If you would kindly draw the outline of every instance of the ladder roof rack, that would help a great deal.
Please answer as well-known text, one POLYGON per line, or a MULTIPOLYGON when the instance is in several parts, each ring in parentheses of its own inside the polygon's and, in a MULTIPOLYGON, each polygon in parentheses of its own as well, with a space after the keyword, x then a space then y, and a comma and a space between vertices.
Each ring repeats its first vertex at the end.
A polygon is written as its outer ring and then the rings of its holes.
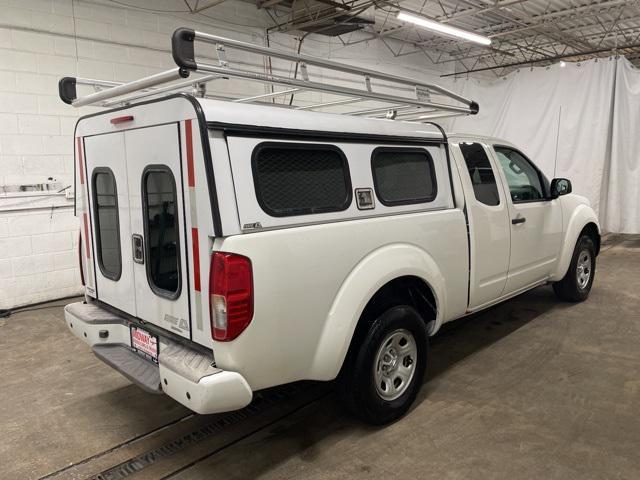
POLYGON ((221 99, 237 102, 287 107, 298 110, 330 109, 339 106, 343 108, 342 113, 359 116, 425 122, 436 118, 474 114, 478 113, 479 107, 477 103, 440 86, 409 78, 349 65, 318 57, 297 53, 292 53, 180 27, 172 36, 172 54, 177 67, 127 83, 70 77, 63 77, 59 83, 59 94, 62 101, 75 107, 88 106, 98 106, 109 107, 130 104, 138 99, 170 92, 189 90, 198 97, 221 99), (278 74, 257 72, 249 68, 232 67, 226 56, 227 50, 236 50, 260 55, 264 58, 296 62, 302 78, 292 78, 278 74), (208 88, 210 82, 228 80, 234 78, 271 86, 271 92, 244 97, 228 95, 208 88), (324 76, 326 72, 338 72, 359 77, 362 87, 358 88, 344 86, 344 82, 314 81, 309 78, 309 66, 321 68, 324 76), (194 45, 196 41, 214 45, 218 61, 217 65, 196 60, 194 45), (332 100, 308 104, 293 104, 293 95, 304 92, 319 92, 331 94, 332 100), (77 85, 93 86, 94 92, 78 97, 77 85), (273 103, 277 97, 292 96, 289 104, 273 103), (344 106, 365 103, 352 111, 344 112, 344 106), (432 101, 432 96, 442 97, 444 101, 432 101), (274 86, 286 87, 275 91, 274 86), (376 80, 375 90, 371 80, 376 80))

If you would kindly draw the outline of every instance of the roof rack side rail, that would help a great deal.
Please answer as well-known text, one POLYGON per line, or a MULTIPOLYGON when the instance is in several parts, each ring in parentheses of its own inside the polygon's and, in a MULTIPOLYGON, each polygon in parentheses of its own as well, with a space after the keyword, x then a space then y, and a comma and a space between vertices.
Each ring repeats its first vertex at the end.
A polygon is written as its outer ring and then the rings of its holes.
POLYGON ((383 101, 395 103, 404 103, 429 108, 434 108, 459 113, 459 112, 468 114, 473 113, 469 107, 457 106, 423 101, 395 95, 381 93, 377 93, 340 86, 296 79, 269 74, 257 73, 248 71, 232 69, 227 67, 204 64, 198 64, 198 71, 214 73, 231 77, 241 78, 269 84, 275 84, 283 86, 297 87, 302 89, 356 97, 362 97, 360 100, 366 99, 383 101))
POLYGON ((435 84, 425 83, 413 79, 353 66, 304 54, 286 52, 269 47, 265 47, 216 35, 200 32, 185 28, 180 28, 174 32, 172 39, 172 51, 174 60, 178 66, 192 70, 202 69, 203 66, 196 61, 194 51, 194 41, 200 41, 216 45, 222 45, 249 52, 317 66, 343 72, 401 84, 413 87, 421 87, 436 92, 467 105, 471 113, 477 113, 477 103, 440 86, 435 84))

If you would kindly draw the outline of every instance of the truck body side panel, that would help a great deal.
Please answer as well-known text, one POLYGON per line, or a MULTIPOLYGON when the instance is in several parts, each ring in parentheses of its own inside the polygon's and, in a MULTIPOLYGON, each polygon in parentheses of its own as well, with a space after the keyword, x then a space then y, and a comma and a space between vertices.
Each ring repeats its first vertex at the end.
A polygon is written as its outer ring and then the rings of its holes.
POLYGON ((340 347, 350 340, 352 331, 368 298, 360 297, 360 293, 373 295, 382 282, 407 274, 426 277, 425 269, 411 260, 399 245, 410 245, 414 251, 420 251, 438 265, 441 274, 425 280, 439 283, 438 290, 446 293, 446 297, 438 300, 444 321, 464 315, 467 292, 467 246, 464 214, 459 208, 445 210, 331 223, 300 228, 281 229, 231 237, 219 240, 214 245, 214 249, 249 256, 252 260, 255 290, 255 312, 251 325, 233 342, 213 342, 217 365, 221 368, 242 373, 254 390, 306 378, 327 380, 338 374, 336 367, 342 359, 337 355, 327 359, 326 368, 322 369, 313 366, 320 340, 327 325, 333 304, 342 286, 356 268, 378 249, 385 248, 385 277, 366 276, 357 278, 363 283, 349 295, 352 313, 335 319, 330 328, 336 333, 334 339, 340 347))

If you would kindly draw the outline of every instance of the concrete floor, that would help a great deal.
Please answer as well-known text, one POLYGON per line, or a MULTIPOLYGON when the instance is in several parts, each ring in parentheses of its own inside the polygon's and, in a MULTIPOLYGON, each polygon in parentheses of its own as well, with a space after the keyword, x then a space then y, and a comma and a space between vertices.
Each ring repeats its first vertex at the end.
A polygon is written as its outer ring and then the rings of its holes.
POLYGON ((363 426, 343 414, 328 384, 300 384, 264 393, 252 407, 234 415, 196 416, 166 397, 147 394, 95 359, 86 347, 65 330, 61 306, 20 313, 0 321, 0 433, 0 479, 46 478, 100 478, 248 479, 436 478, 441 479, 549 478, 578 479, 604 478, 635 479, 640 478, 640 236, 609 236, 598 259, 596 283, 588 302, 573 305, 557 302, 550 287, 539 288, 477 316, 450 325, 433 340, 427 381, 412 411, 402 420, 381 430, 363 426))

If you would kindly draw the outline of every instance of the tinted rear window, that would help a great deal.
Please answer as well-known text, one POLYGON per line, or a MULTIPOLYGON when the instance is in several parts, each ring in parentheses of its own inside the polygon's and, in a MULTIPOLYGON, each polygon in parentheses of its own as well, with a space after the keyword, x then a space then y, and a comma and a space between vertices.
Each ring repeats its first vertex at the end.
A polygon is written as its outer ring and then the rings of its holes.
POLYGON ((425 149, 390 148, 384 147, 374 150, 371 161, 374 183, 377 196, 383 204, 388 206, 421 203, 432 201, 437 193, 436 181, 432 157, 425 149))
POLYGON ((464 158, 472 183, 476 199, 481 203, 492 206, 497 206, 500 202, 499 195, 493 170, 488 157, 482 145, 475 143, 461 143, 459 146, 464 158))
POLYGON ((341 150, 336 147, 325 145, 301 144, 264 143, 257 146, 253 154, 253 171, 256 194, 261 208, 269 215, 278 217, 338 211, 345 210, 351 202, 351 186, 347 162, 341 150))
POLYGON ((152 289, 158 294, 174 298, 178 296, 180 287, 179 244, 179 235, 177 211, 176 184, 172 173, 168 168, 160 167, 153 167, 145 172, 143 176, 143 193, 147 259, 147 272, 152 289))
POLYGON ((94 169, 93 180, 93 185, 96 233, 97 258, 100 270, 105 277, 115 280, 120 278, 122 268, 119 229, 118 203, 116 182, 113 172, 107 168, 94 169))

